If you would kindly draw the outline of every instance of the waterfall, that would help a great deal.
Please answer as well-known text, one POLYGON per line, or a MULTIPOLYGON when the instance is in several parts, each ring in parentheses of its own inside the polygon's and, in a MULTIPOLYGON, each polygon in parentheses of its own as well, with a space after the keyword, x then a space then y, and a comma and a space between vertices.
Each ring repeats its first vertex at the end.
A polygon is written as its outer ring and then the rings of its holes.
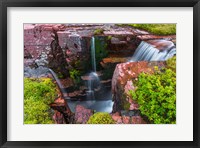
MULTIPOLYGON (((133 56, 130 61, 164 61, 172 57, 176 54, 176 49, 173 43, 168 46, 167 46, 162 50, 158 50, 158 49, 154 47, 150 44, 146 42, 142 41, 138 47, 137 48, 133 56)), ((160 40, 159 42, 161 42, 160 40)))
POLYGON ((55 72, 51 69, 49 69, 49 71, 52 75, 56 82, 61 93, 61 94, 63 98, 65 96, 62 94, 66 93, 62 90, 63 87, 55 72))
POLYGON ((91 55, 92 65, 92 69, 95 73, 96 71, 96 64, 95 51, 95 37, 92 37, 91 42, 91 55))
POLYGON ((92 37, 91 42, 91 56, 92 68, 92 72, 90 72, 88 76, 87 85, 88 91, 86 91, 87 95, 87 99, 95 99, 94 93, 96 88, 97 89, 100 85, 100 80, 98 74, 96 72, 96 62, 95 51, 96 53, 95 48, 95 37, 92 37))

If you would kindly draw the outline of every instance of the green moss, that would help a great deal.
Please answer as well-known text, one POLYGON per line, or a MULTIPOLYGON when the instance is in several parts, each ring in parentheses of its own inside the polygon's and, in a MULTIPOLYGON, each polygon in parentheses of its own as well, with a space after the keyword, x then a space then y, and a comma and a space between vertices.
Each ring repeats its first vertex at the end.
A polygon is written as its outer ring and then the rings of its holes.
POLYGON ((104 30, 101 28, 99 28, 94 31, 94 35, 98 35, 103 34, 104 30))
POLYGON ((115 124, 115 122, 112 118, 110 114, 105 112, 98 112, 96 113, 90 117, 87 123, 88 124, 115 124))
POLYGON ((176 71, 176 56, 175 56, 171 58, 166 61, 167 67, 168 68, 173 69, 171 70, 176 71))
POLYGON ((102 75, 103 73, 102 78, 104 80, 112 79, 112 78, 114 71, 115 67, 110 67, 108 68, 107 68, 103 70, 102 71, 102 75))
POLYGON ((100 70, 101 68, 100 61, 101 63, 102 59, 108 56, 108 51, 106 50, 107 48, 106 38, 104 37, 95 37, 95 52, 96 64, 97 70, 100 70))
POLYGON ((52 116, 51 108, 50 108, 49 104, 53 102, 56 97, 56 87, 54 83, 49 78, 45 78, 35 79, 25 78, 24 81, 24 123, 27 124, 48 124, 53 123, 52 116))
POLYGON ((137 28, 142 29, 154 34, 161 35, 172 35, 176 34, 176 24, 127 24, 130 26, 137 28))
POLYGON ((141 112, 142 115, 146 116, 151 123, 160 124, 175 124, 176 122, 176 74, 173 70, 169 69, 162 69, 162 71, 157 70, 154 74, 149 74, 141 73, 138 78, 138 80, 136 83, 137 88, 136 91, 131 90, 130 93, 133 99, 137 101, 140 107, 139 108, 141 112))
POLYGON ((112 38, 112 36, 108 36, 107 39, 109 42, 112 38))
POLYGON ((74 69, 70 69, 69 71, 70 75, 70 79, 71 77, 76 87, 80 87, 79 86, 81 83, 81 72, 78 70, 74 69))
POLYGON ((122 96, 122 101, 121 99, 122 103, 122 109, 125 110, 129 110, 130 106, 130 103, 126 100, 127 96, 128 95, 124 94, 122 96))

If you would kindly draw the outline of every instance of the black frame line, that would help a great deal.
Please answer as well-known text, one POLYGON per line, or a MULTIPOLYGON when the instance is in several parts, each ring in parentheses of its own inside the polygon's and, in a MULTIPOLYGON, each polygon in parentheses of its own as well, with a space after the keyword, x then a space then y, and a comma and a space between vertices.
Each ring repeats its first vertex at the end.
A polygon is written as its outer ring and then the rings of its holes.
POLYGON ((115 147, 138 147, 142 148, 149 147, 160 147, 173 148, 178 147, 191 148, 200 147, 200 108, 199 97, 200 99, 200 92, 199 87, 200 81, 199 77, 200 73, 200 57, 200 51, 199 53, 200 47, 200 0, 0 0, 0 147, 5 148, 17 148, 26 147, 30 148, 37 147, 72 147, 76 148, 83 147, 95 147, 93 148, 102 147, 108 148, 115 147), (7 8, 9 7, 193 7, 193 141, 122 141, 83 141, 24 141, 7 141, 7 8))

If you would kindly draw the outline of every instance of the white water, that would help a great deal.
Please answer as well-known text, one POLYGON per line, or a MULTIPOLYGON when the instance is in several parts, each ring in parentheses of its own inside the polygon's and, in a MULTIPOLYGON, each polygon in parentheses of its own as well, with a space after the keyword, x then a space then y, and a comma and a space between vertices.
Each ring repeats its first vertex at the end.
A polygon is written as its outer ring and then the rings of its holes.
POLYGON ((176 49, 174 45, 172 46, 171 44, 170 46, 165 48, 165 49, 161 51, 156 48, 155 48, 150 44, 143 41, 142 41, 138 47, 137 48, 133 56, 130 61, 165 61, 170 58, 174 56, 176 53, 176 49))
POLYGON ((56 81, 57 84, 62 94, 63 93, 64 93, 61 88, 63 88, 63 87, 55 72, 53 70, 49 69, 49 70, 56 81))
POLYGON ((95 37, 92 37, 91 42, 91 56, 92 68, 92 72, 90 72, 88 76, 90 78, 87 81, 87 85, 88 91, 86 92, 87 94, 87 99, 95 99, 95 97, 94 93, 95 93, 94 89, 98 88, 100 85, 100 81, 99 77, 96 72, 96 62, 95 51, 96 53, 95 44, 95 37))
POLYGON ((95 37, 92 37, 91 42, 91 53, 92 65, 92 69, 95 73, 96 71, 96 64, 95 51, 95 37))

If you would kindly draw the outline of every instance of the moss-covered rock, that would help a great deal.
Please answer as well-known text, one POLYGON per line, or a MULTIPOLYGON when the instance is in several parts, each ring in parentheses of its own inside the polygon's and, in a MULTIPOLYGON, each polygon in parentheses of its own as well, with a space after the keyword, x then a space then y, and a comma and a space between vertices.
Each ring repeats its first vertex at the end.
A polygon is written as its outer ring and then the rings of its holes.
POLYGON ((112 118, 110 114, 105 112, 98 112, 96 113, 90 117, 87 123, 88 124, 115 124, 115 122, 112 118))

